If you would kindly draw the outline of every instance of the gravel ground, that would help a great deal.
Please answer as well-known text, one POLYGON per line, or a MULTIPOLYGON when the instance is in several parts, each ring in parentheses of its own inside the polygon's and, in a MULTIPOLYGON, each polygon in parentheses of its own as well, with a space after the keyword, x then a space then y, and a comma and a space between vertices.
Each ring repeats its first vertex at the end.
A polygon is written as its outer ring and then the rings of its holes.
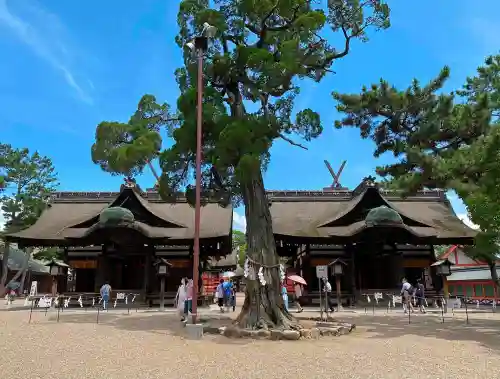
MULTIPOLYGON (((127 315, 121 310, 113 310, 100 316, 100 323, 96 325, 96 312, 67 311, 61 314, 60 322, 56 323, 56 312, 52 310, 47 316, 38 311, 33 313, 32 323, 28 325, 29 311, 8 311, 0 308, 0 361, 3 377, 64 379, 77 378, 116 379, 183 378, 265 379, 274 377, 307 378, 365 378, 389 379, 420 378, 445 379, 499 378, 500 362, 500 318, 495 315, 475 315, 468 326, 461 315, 450 317, 442 324, 440 318, 434 315, 417 315, 412 318, 412 324, 401 314, 383 315, 370 315, 347 313, 341 315, 342 320, 356 323, 358 327, 354 333, 341 337, 325 338, 313 341, 268 341, 232 340, 217 336, 206 336, 200 341, 188 341, 183 338, 183 330, 174 314, 140 311, 127 315)), ((303 312, 309 316, 313 313, 303 312)))

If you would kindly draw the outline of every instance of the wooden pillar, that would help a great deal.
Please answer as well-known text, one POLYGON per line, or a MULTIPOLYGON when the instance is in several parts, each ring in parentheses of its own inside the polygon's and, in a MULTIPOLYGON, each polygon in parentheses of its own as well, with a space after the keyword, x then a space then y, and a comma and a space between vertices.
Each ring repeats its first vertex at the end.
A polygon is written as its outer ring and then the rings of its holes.
POLYGON ((8 260, 10 252, 10 243, 6 242, 4 248, 3 260, 2 261, 1 274, 0 287, 2 284, 6 284, 8 275, 8 260))
POLYGON ((145 256, 144 273, 143 286, 143 290, 144 296, 146 296, 148 292, 150 285, 149 286, 150 281, 151 263, 152 265, 151 254, 151 250, 148 245, 145 251, 145 256))
POLYGON ((25 254, 27 255, 28 263, 27 261, 28 264, 23 272, 20 282, 20 286, 19 293, 22 294, 24 293, 25 284, 26 280, 27 273, 30 271, 29 266, 29 259, 31 259, 32 251, 33 251, 33 247, 28 247, 26 250, 25 254))
POLYGON ((100 287, 104 284, 107 268, 107 255, 106 248, 103 244, 102 248, 101 253, 97 258, 97 264, 96 275, 94 285, 94 289, 95 293, 100 291, 100 287))
POLYGON ((337 303, 338 311, 342 310, 343 309, 341 299, 341 279, 340 275, 337 274, 335 278, 336 282, 336 289, 337 303))
POLYGON ((401 281, 404 276, 405 276, 404 269, 404 260, 403 253, 397 253, 399 252, 395 249, 393 252, 394 260, 393 258, 394 266, 394 284, 395 288, 400 288, 401 286, 401 281))
POLYGON ((442 288, 444 300, 445 303, 443 305, 443 312, 446 313, 447 313, 447 309, 449 300, 449 293, 448 280, 446 276, 442 276, 443 287, 442 288))
POLYGON ((56 276, 52 276, 52 284, 51 293, 53 297, 55 297, 58 291, 58 277, 56 276))
POLYGON ((160 311, 164 311, 165 290, 165 275, 161 275, 160 280, 160 311))
POLYGON ((350 273, 351 289, 353 297, 353 305, 356 303, 358 290, 356 282, 356 259, 354 246, 351 244, 349 244, 345 247, 348 257, 350 257, 350 273))

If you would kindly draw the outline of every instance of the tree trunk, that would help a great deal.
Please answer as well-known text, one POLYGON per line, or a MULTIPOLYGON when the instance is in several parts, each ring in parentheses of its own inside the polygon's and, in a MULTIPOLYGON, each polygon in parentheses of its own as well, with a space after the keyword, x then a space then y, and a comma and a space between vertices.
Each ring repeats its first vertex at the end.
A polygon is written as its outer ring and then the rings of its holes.
MULTIPOLYGON (((29 260, 31 253, 31 249, 27 249, 25 255, 26 253, 26 258, 24 263, 22 267, 16 273, 12 279, 6 284, 5 285, 6 278, 5 276, 5 281, 2 274, 2 283, 0 283, 0 297, 4 297, 6 293, 6 289, 9 283, 17 281, 27 270, 29 266, 29 260)), ((6 271, 8 274, 8 269, 6 271)), ((5 257, 5 252, 4 255, 5 257)))
POLYGON ((495 284, 495 298, 497 298, 500 294, 500 281, 497 274, 496 267, 496 262, 494 261, 492 262, 488 262, 488 265, 489 267, 492 280, 495 284))
POLYGON ((235 323, 241 328, 262 329, 276 328, 281 329, 300 329, 300 323, 285 309, 281 291, 281 282, 279 272, 279 259, 276 250, 272 226, 272 221, 268 201, 266 195, 261 170, 242 183, 243 198, 247 223, 247 255, 252 261, 257 262, 254 278, 246 278, 245 300, 241 311, 235 323), (266 285, 262 287, 256 275, 261 263, 265 270, 266 285))
POLYGON ((6 242, 4 246, 4 249, 2 261, 2 268, 0 282, 0 297, 3 297, 5 294, 5 287, 8 275, 9 270, 8 269, 8 261, 10 253, 10 244, 6 242))

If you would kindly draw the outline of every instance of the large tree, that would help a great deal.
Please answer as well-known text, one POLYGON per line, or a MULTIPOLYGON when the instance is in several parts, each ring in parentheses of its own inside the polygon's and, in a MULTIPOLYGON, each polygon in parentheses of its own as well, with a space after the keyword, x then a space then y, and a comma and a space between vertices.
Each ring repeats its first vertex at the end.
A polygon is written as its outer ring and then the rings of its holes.
MULTIPOLYGON (((389 9, 383 0, 331 0, 323 7, 310 0, 181 0, 178 17, 179 33, 175 40, 184 52, 184 66, 175 71, 180 92, 175 116, 165 111, 160 122, 169 128, 174 144, 160 153, 158 146, 159 137, 154 123, 149 123, 141 116, 124 126, 116 125, 111 133, 109 124, 99 125, 93 150, 94 159, 104 168, 113 172, 127 173, 139 170, 150 160, 159 155, 162 170, 160 190, 165 199, 186 188, 187 197, 192 199, 193 188, 190 182, 195 164, 197 91, 196 84, 197 65, 192 53, 184 46, 202 31, 205 21, 217 27, 217 33, 207 52, 204 65, 203 122, 203 195, 218 199, 223 203, 243 201, 247 223, 247 256, 252 267, 247 281, 245 301, 237 321, 241 327, 259 327, 299 328, 297 321, 285 310, 280 292, 280 262, 276 252, 269 207, 265 192, 262 173, 270 159, 270 149, 275 139, 283 140, 295 146, 302 147, 294 138, 301 138, 308 141, 320 135, 323 130, 319 114, 310 109, 293 109, 294 100, 299 93, 299 78, 319 81, 331 71, 335 61, 348 55, 354 40, 367 41, 369 28, 382 29, 389 27, 389 9), (338 33, 343 40, 339 50, 327 41, 330 32, 338 33), (264 271, 265 285, 260 284, 256 273, 261 267, 264 271)), ((152 97, 145 97, 150 109, 159 109, 152 97)))
POLYGON ((346 116, 335 123, 337 127, 358 127, 363 138, 371 138, 375 143, 375 158, 386 152, 392 153, 396 159, 393 163, 377 168, 377 173, 388 180, 388 184, 410 193, 422 188, 438 188, 455 190, 464 202, 472 221, 480 227, 475 246, 465 249, 469 255, 488 264, 494 281, 500 288, 500 283, 495 268, 500 240, 500 169, 498 163, 500 156, 500 131, 499 127, 500 105, 500 55, 488 57, 483 66, 479 67, 475 76, 467 78, 464 86, 455 93, 444 94, 441 89, 449 75, 449 69, 445 67, 436 79, 422 87, 416 79, 406 90, 398 90, 382 79, 379 84, 363 88, 361 94, 332 94, 338 102, 337 109, 346 116))
MULTIPOLYGON (((28 227, 34 223, 45 208, 51 192, 55 190, 57 183, 57 179, 55 169, 50 158, 41 155, 37 152, 31 153, 25 148, 18 149, 6 144, 0 144, 0 175, 3 179, 4 187, 0 199, 3 216, 6 222, 5 227, 5 232, 12 233, 28 227)), ((8 249, 4 249, 2 272, 0 283, 0 294, 4 292, 7 276, 8 249)), ((23 267, 11 281, 15 281, 22 274, 26 267, 23 267)), ((30 257, 26 257, 26 266, 30 257)))

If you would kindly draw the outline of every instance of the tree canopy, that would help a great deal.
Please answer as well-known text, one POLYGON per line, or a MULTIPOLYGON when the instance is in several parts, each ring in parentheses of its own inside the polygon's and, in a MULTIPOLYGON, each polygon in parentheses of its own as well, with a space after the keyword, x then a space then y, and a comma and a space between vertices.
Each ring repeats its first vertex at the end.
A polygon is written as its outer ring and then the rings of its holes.
MULTIPOLYGON (((25 148, 15 148, 8 144, 0 144, 0 176, 2 184, 0 194, 1 210, 6 222, 4 231, 10 233, 32 226, 45 208, 51 192, 55 190, 57 183, 57 178, 55 169, 50 158, 41 155, 37 152, 31 153, 25 148)), ((4 247, 0 281, 0 297, 4 294, 8 271, 9 250, 8 245, 4 247)), ((23 269, 18 271, 10 281, 14 281, 22 275, 28 266, 30 256, 26 252, 26 259, 23 269)))
POLYGON ((4 185, 4 190, 0 198, 2 205, 1 209, 6 222, 5 229, 10 232, 21 230, 33 224, 38 218, 46 206, 50 193, 54 191, 57 185, 57 174, 50 158, 40 155, 38 152, 30 153, 28 149, 24 148, 17 149, 7 144, 0 144, 0 175, 3 179, 4 185))
MULTIPOLYGON (((433 188, 450 189, 456 191, 466 205, 472 221, 479 226, 481 231, 476 238, 474 247, 465 250, 473 258, 487 262, 493 269, 499 251, 500 235, 500 169, 498 163, 500 156, 500 131, 499 127, 500 105, 500 55, 487 57, 484 65, 478 68, 475 76, 467 78, 464 86, 453 93, 443 93, 442 88, 449 75, 450 69, 445 67, 436 78, 423 86, 415 79, 406 90, 399 90, 384 80, 369 87, 364 87, 360 94, 348 94, 332 93, 338 104, 337 109, 345 116, 336 122, 336 127, 359 127, 361 138, 371 138, 375 143, 374 157, 390 151, 396 162, 377 168, 377 173, 388 181, 390 185, 411 193, 423 188, 433 188)), ((492 275, 497 282, 496 270, 492 269, 492 275)))
POLYGON ((294 100, 301 90, 295 79, 308 78, 318 81, 331 69, 334 61, 347 55, 354 39, 367 40, 369 27, 384 28, 389 26, 389 9, 383 1, 330 1, 327 9, 314 9, 314 2, 306 0, 216 0, 211 7, 209 1, 183 0, 180 5, 178 20, 180 29, 176 41, 184 51, 185 66, 175 71, 181 94, 177 102, 177 111, 173 114, 167 104, 157 104, 153 96, 147 95, 141 99, 137 111, 128 123, 102 122, 96 130, 96 142, 92 149, 93 160, 110 173, 130 175, 140 173, 147 161, 159 155, 162 168, 162 191, 166 196, 185 188, 192 178, 196 145, 196 62, 185 45, 202 31, 204 21, 216 26, 218 31, 209 48, 204 64, 203 145, 204 168, 203 179, 205 190, 213 192, 213 167, 216 167, 223 186, 238 195, 240 182, 250 177, 249 173, 266 166, 272 141, 278 138, 297 145, 291 138, 294 134, 307 140, 318 137, 322 129, 319 115, 310 109, 293 111, 294 100), (342 34, 345 40, 341 49, 334 48, 321 33, 327 28, 342 34), (176 143, 160 153, 161 138, 158 129, 165 126, 176 143), (251 102, 257 104, 256 112, 249 111, 251 102))
POLYGON ((192 183, 196 152, 197 68, 197 61, 186 45, 203 32, 205 22, 218 29, 211 40, 203 62, 202 150, 203 157, 201 178, 203 199, 213 198, 224 205, 243 200, 247 221, 247 258, 269 269, 268 284, 259 287, 256 279, 248 282, 246 300, 238 322, 243 326, 267 325, 289 328, 291 317, 284 308, 280 292, 279 265, 262 175, 270 160, 270 148, 275 140, 281 139, 296 147, 305 148, 296 139, 308 141, 319 136, 323 129, 319 114, 311 109, 294 109, 294 101, 300 92, 301 78, 319 81, 333 69, 335 61, 348 56, 354 40, 367 41, 369 29, 384 29, 389 27, 389 8, 383 0, 329 0, 325 8, 309 0, 181 0, 178 16, 179 32, 175 40, 183 51, 184 65, 175 72, 180 94, 174 112, 166 105, 159 105, 151 94, 143 97, 135 114, 127 124, 102 123, 97 127, 96 142, 92 149, 93 160, 106 170, 118 174, 137 174, 152 159, 158 156, 162 172, 159 186, 161 195, 167 199, 185 190, 188 200, 194 200, 192 183), (165 127, 174 143, 161 152, 158 126, 165 127), (343 40, 339 48, 328 42, 328 33, 339 33, 343 40), (143 109, 159 111, 151 118, 143 109))

